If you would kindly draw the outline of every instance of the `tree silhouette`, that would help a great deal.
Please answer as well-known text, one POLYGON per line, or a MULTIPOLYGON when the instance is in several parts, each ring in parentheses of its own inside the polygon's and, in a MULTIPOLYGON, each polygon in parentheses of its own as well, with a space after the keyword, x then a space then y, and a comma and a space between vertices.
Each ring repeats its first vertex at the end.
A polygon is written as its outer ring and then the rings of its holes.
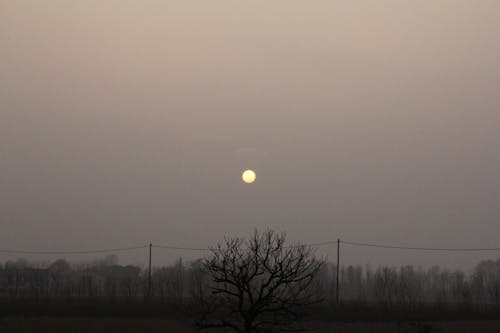
POLYGON ((197 301, 202 308, 196 323, 199 329, 219 327, 242 333, 259 332, 274 332, 287 328, 294 328, 304 307, 320 300, 315 298, 312 283, 325 261, 315 258, 315 252, 311 247, 298 244, 290 246, 285 245, 285 234, 279 234, 271 230, 260 232, 256 230, 248 240, 240 238, 229 238, 212 250, 211 256, 203 262, 208 278, 208 286, 209 294, 197 301))

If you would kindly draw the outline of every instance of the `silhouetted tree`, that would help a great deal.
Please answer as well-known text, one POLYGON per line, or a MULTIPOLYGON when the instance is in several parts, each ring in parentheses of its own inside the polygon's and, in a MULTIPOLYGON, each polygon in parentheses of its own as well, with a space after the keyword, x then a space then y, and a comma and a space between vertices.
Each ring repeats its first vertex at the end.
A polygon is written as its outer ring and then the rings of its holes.
POLYGON ((500 259, 496 261, 490 260, 482 261, 475 267, 473 276, 472 277, 472 281, 476 292, 479 297, 486 303, 493 304, 498 306, 500 303, 500 259))
POLYGON ((397 287, 398 275, 396 269, 393 267, 379 267, 376 271, 374 277, 373 292, 376 297, 380 303, 389 308, 391 308, 394 304, 397 292, 397 287))
POLYGON ((211 249, 212 255, 204 261, 204 268, 208 274, 210 294, 206 295, 201 303, 204 307, 196 324, 200 329, 218 327, 229 329, 236 332, 248 333, 253 332, 275 332, 281 329, 293 327, 300 315, 303 307, 318 301, 314 296, 312 285, 316 275, 322 267, 324 262, 316 258, 314 251, 310 246, 298 245, 285 246, 285 234, 279 234, 271 230, 260 232, 256 230, 248 240, 240 238, 230 238, 215 248, 211 249))

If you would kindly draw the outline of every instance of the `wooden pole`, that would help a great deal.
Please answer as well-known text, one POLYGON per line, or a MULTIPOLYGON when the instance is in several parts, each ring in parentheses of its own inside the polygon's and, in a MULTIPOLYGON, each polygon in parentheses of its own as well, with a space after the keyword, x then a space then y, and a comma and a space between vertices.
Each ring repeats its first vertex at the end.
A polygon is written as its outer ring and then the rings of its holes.
POLYGON ((340 239, 338 239, 337 242, 337 258, 336 277, 336 304, 339 305, 339 280, 340 262, 340 239))
POLYGON ((149 247, 149 260, 148 277, 148 297, 151 297, 152 286, 151 285, 151 265, 152 249, 152 245, 150 242, 149 247))

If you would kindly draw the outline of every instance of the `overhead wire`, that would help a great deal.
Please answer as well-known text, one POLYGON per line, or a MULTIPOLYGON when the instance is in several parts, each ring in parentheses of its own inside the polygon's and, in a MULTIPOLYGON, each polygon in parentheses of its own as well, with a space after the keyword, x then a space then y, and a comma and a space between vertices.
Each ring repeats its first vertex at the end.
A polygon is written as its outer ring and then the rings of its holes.
POLYGON ((495 251, 500 251, 500 248, 451 248, 429 247, 425 247, 403 246, 391 245, 381 244, 365 243, 346 241, 340 240, 340 243, 348 245, 365 247, 380 248, 390 249, 407 250, 427 251, 460 252, 474 252, 495 251))
POLYGON ((48 254, 46 255, 61 254, 69 255, 76 254, 89 254, 102 253, 119 252, 130 251, 134 250, 147 248, 147 244, 142 246, 127 247, 115 248, 99 249, 89 250, 85 250, 57 251, 35 250, 12 250, 0 249, 0 253, 9 254, 48 254))
MULTIPOLYGON (((184 251, 210 251, 210 248, 173 246, 169 245, 160 245, 153 244, 149 245, 126 247, 98 249, 82 250, 63 250, 59 251, 51 250, 24 250, 0 249, 0 254, 17 254, 64 255, 95 254, 98 253, 103 253, 122 252, 148 248, 148 247, 171 250, 184 251)), ((331 240, 317 243, 307 243, 296 245, 289 245, 288 247, 302 246, 319 247, 336 244, 338 243, 353 246, 377 248, 400 250, 429 251, 456 252, 475 252, 500 251, 500 248, 462 248, 432 247, 404 246, 373 243, 368 243, 339 240, 331 240)))
POLYGON ((208 251, 211 249, 207 248, 203 248, 187 247, 172 246, 166 245, 154 245, 153 243, 152 247, 155 248, 167 249, 176 250, 195 251, 208 251))

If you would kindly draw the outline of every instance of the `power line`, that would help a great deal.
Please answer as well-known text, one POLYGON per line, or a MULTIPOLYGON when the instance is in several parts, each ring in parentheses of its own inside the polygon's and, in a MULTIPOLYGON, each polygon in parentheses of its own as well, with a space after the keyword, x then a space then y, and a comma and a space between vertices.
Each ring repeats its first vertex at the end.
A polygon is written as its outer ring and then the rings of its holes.
MULTIPOLYGON (((153 248, 160 248, 176 250, 200 251, 211 251, 210 247, 203 248, 189 247, 174 246, 164 245, 156 245, 152 244, 153 248)), ((337 244, 337 240, 333 240, 335 241, 327 241, 315 243, 306 243, 294 244, 286 246, 284 247, 286 248, 290 248, 306 246, 317 247, 335 244, 337 244)))
POLYGON ((173 250, 177 250, 194 251, 210 251, 210 249, 208 248, 203 248, 185 247, 172 246, 164 245, 152 245, 153 248, 169 249, 173 250))
POLYGON ((47 254, 63 254, 67 255, 78 254, 90 254, 101 253, 120 252, 129 251, 139 249, 147 248, 147 244, 143 246, 127 247, 117 248, 101 249, 91 250, 69 251, 46 251, 24 250, 0 250, 0 253, 11 254, 42 254, 40 255, 47 254))
POLYGON ((393 249, 406 250, 429 251, 441 251, 446 252, 444 251, 453 252, 471 252, 492 251, 500 251, 500 248, 448 248, 426 247, 421 247, 399 246, 381 244, 365 243, 345 241, 339 241, 343 244, 355 246, 369 247, 378 248, 393 249))
POLYGON ((305 246, 318 247, 329 245, 337 244, 338 240, 333 240, 331 241, 327 241, 316 243, 304 244, 305 246))
MULTIPOLYGON (((452 248, 430 247, 400 246, 384 244, 366 243, 340 240, 340 244, 354 246, 389 249, 400 250, 431 251, 454 252, 473 252, 500 251, 500 248, 452 248)), ((0 249, 0 254, 16 254, 55 255, 67 255, 90 254, 103 253, 122 252, 148 248, 149 244, 140 246, 113 248, 102 249, 80 250, 48 251, 42 250, 22 250, 0 249)), ((152 245, 150 247, 162 249, 182 251, 210 251, 210 248, 190 247, 163 245, 152 245)), ((306 243, 298 245, 290 245, 286 248, 301 246, 319 247, 337 244, 339 240, 331 240, 317 243, 306 243)))

